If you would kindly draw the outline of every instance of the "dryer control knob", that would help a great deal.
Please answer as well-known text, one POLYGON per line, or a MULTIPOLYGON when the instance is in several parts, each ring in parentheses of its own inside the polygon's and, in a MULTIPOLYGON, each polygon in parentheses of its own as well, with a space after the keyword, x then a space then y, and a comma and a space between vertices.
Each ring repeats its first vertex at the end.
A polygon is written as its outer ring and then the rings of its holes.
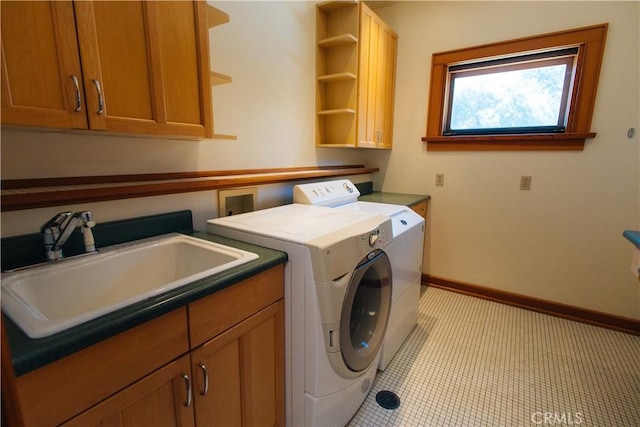
POLYGON ((379 237, 378 234, 374 233, 371 233, 369 236, 369 244, 372 248, 374 246, 379 237))

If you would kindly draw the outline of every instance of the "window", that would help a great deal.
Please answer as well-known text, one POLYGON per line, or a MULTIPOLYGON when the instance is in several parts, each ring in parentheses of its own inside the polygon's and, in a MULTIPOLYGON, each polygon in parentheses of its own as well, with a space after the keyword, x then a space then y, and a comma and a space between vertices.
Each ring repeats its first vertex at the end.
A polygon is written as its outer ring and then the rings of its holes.
POLYGON ((603 25, 435 54, 433 56, 429 109, 426 141, 428 150, 579 150, 583 149, 585 139, 596 136, 589 130, 607 26, 603 25))
POLYGON ((574 67, 578 49, 572 48, 538 54, 529 54, 506 58, 465 64, 448 67, 449 81, 444 135, 474 135, 555 132, 564 132, 566 128, 567 107, 574 75, 574 67))

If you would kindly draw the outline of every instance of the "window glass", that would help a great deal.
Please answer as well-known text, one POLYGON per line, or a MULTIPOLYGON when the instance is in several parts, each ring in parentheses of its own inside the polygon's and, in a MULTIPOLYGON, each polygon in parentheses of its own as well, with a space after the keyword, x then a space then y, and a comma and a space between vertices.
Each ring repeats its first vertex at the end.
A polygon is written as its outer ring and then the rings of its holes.
POLYGON ((482 63, 449 68, 449 108, 444 130, 444 135, 471 134, 526 133, 537 132, 564 132, 566 123, 566 112, 574 68, 573 64, 577 48, 567 54, 566 50, 556 54, 552 52, 544 55, 551 57, 532 61, 529 56, 496 61, 486 61, 482 63))

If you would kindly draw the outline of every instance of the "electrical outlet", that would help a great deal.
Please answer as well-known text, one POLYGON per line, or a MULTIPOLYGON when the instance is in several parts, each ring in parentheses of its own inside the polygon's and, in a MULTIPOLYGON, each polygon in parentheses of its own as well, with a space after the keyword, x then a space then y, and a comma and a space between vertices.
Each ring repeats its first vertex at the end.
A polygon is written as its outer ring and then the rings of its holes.
POLYGON ((438 186, 444 186, 444 174, 442 173, 437 173, 436 176, 435 185, 438 186))
POLYGON ((528 191, 531 190, 532 177, 530 176, 522 176, 520 182, 520 190, 528 191))

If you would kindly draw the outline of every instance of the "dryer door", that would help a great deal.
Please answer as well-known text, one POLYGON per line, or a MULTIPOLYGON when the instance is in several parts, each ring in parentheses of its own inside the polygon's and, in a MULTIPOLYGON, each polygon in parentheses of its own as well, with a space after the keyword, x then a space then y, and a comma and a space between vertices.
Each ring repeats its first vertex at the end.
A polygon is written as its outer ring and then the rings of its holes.
POLYGON ((356 268, 351 278, 342 308, 340 324, 340 347, 343 359, 346 365, 351 371, 359 372, 368 368, 375 359, 383 342, 391 307, 392 283, 392 273, 390 261, 386 253, 379 250, 375 250, 367 255, 356 268))

